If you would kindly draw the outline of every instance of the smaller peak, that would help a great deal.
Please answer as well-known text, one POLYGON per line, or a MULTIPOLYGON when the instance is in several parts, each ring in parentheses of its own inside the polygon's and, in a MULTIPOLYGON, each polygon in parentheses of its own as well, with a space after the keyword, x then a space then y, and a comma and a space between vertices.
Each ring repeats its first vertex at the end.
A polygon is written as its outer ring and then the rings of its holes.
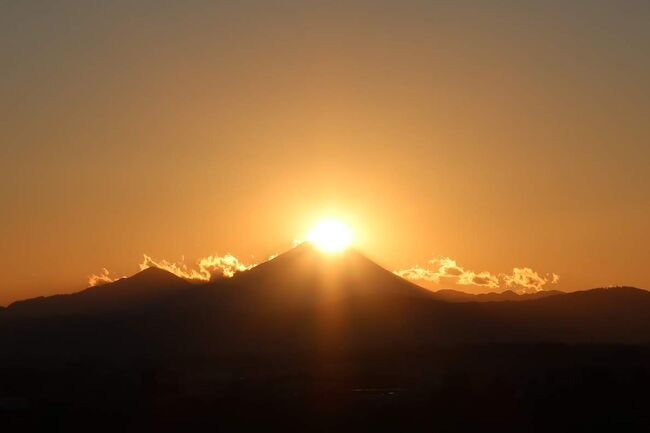
POLYGON ((608 287, 601 291, 609 293, 614 293, 620 295, 642 295, 644 296, 649 294, 650 292, 646 289, 636 287, 628 286, 616 286, 612 287, 608 287))
POLYGON ((645 291, 645 289, 643 289, 631 286, 612 286, 604 288, 608 290, 619 291, 645 291))
POLYGON ((608 286, 606 287, 601 287, 590 289, 582 290, 578 290, 570 293, 593 294, 613 294, 636 293, 649 293, 649 291, 645 289, 629 286, 608 286))
POLYGON ((166 274, 170 274, 172 273, 161 268, 153 266, 149 266, 149 267, 143 269, 139 272, 134 275, 139 275, 137 274, 145 275, 153 275, 157 274, 161 275, 166 274))
POLYGON ((135 274, 128 278, 129 280, 138 281, 157 282, 185 280, 169 271, 156 267, 148 267, 135 274))

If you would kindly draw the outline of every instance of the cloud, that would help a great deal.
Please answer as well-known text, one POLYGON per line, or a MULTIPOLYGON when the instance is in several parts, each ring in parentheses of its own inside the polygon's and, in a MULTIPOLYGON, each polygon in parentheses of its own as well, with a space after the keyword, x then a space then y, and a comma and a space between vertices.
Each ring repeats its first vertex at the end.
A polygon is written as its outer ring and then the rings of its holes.
POLYGON ((207 272, 211 277, 220 273, 220 276, 231 278, 235 273, 248 270, 256 266, 256 263, 250 264, 245 264, 231 254, 227 254, 224 256, 209 256, 200 260, 199 267, 204 274, 207 272))
POLYGON ((485 286, 493 288, 499 287, 498 277, 485 271, 476 273, 476 272, 466 270, 462 267, 454 260, 448 257, 430 259, 428 263, 432 268, 425 268, 418 265, 408 269, 396 271, 394 272, 405 279, 426 281, 436 283, 440 283, 442 279, 461 285, 468 285, 485 286))
POLYGON ((496 288, 500 287, 499 277, 485 271, 477 273, 470 271, 465 271, 459 278, 458 283, 462 285, 468 285, 485 286, 491 288, 496 288))
POLYGON ((102 268, 102 272, 98 274, 91 275, 88 279, 88 285, 91 287, 97 286, 114 282, 115 281, 125 277, 112 277, 108 269, 106 268, 102 268))
POLYGON ((199 260, 197 264, 198 268, 193 268, 189 267, 185 264, 183 259, 179 262, 170 262, 166 260, 155 260, 151 257, 145 254, 143 261, 139 266, 141 271, 150 267, 156 267, 172 273, 182 278, 191 280, 208 281, 216 278, 220 278, 224 277, 228 278, 233 276, 238 272, 244 271, 253 268, 257 264, 246 264, 242 262, 236 257, 230 254, 222 256, 208 256, 199 260))
POLYGON ((552 274, 541 275, 538 273, 527 267, 521 268, 513 268, 512 275, 502 275, 503 279, 508 287, 515 287, 516 290, 526 292, 538 292, 543 290, 545 285, 549 283, 552 284, 557 284, 560 276, 554 273, 552 274))
MULTIPOLYGON (((238 272, 246 271, 256 266, 256 263, 246 264, 230 253, 222 256, 211 255, 198 260, 194 266, 188 266, 182 257, 180 262, 172 262, 164 259, 157 260, 144 253, 142 262, 138 265, 141 271, 151 267, 159 268, 167 271, 177 276, 188 280, 203 281, 208 281, 220 278, 229 278, 233 276, 238 272)), ((89 286, 96 286, 113 282, 124 277, 113 277, 107 268, 103 268, 101 273, 91 275, 88 279, 89 286)), ((274 254, 267 259, 271 260, 279 255, 278 254, 274 254)))
POLYGON ((418 280, 434 282, 439 282, 439 275, 435 272, 425 268, 420 267, 416 265, 413 267, 408 269, 396 271, 394 273, 403 278, 411 280, 418 280))
POLYGON ((456 262, 458 261, 447 257, 428 260, 429 267, 422 267, 418 265, 408 269, 395 271, 396 274, 403 278, 416 281, 424 281, 439 284, 448 284, 464 286, 476 286, 494 289, 507 288, 521 293, 542 291, 547 284, 556 284, 559 280, 560 276, 554 273, 542 275, 527 267, 514 267, 511 274, 493 274, 487 271, 477 272, 465 269, 456 262))
POLYGON ((438 274, 443 277, 455 277, 463 275, 465 271, 461 267, 457 265, 456 261, 447 257, 445 258, 437 259, 433 259, 428 262, 431 264, 439 264, 438 274))

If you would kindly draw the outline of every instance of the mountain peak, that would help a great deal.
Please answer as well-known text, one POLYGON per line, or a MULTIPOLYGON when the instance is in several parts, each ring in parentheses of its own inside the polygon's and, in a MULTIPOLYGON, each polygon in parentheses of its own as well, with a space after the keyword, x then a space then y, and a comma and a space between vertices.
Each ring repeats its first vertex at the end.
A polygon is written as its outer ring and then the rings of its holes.
POLYGON ((16 302, 10 306, 9 310, 14 314, 20 314, 28 316, 45 316, 59 314, 82 314, 103 313, 143 306, 188 288, 191 283, 163 269, 151 267, 139 272, 130 277, 119 279, 110 283, 94 286, 76 293, 35 298, 16 302))
POLYGON ((127 278, 128 280, 141 282, 162 283, 176 281, 185 281, 184 279, 168 271, 161 268, 155 267, 148 267, 127 278))
POLYGON ((247 299, 280 304, 294 304, 304 302, 308 303, 325 299, 330 300, 361 296, 379 297, 388 296, 431 296, 431 292, 404 279, 387 270, 368 258, 356 249, 350 248, 334 253, 323 252, 312 244, 305 242, 278 256, 247 271, 235 275, 227 284, 237 285, 239 290, 247 293, 247 299))

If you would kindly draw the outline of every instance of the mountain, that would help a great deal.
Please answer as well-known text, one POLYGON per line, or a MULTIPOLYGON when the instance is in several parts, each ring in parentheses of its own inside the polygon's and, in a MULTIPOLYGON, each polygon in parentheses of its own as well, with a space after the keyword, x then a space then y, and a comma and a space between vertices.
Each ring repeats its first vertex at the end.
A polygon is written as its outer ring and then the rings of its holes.
POLYGON ((149 268, 131 277, 69 295, 59 295, 16 302, 0 314, 5 320, 73 316, 102 316, 123 324, 144 339, 150 338, 168 348, 191 344, 197 352, 204 348, 223 353, 283 346, 283 350, 304 350, 325 330, 349 346, 378 348, 387 344, 410 345, 469 342, 546 342, 569 343, 583 342, 622 343, 650 343, 650 292, 629 287, 591 290, 571 293, 545 292, 528 295, 518 295, 510 291, 498 294, 471 295, 449 290, 432 292, 396 276, 353 249, 336 254, 325 254, 307 242, 269 261, 229 278, 201 285, 192 284, 164 270, 149 268))
POLYGON ((489 293, 473 294, 461 291, 450 289, 442 289, 434 292, 434 298, 448 302, 491 302, 514 301, 521 301, 538 299, 550 296, 566 294, 563 292, 554 290, 546 291, 542 291, 534 293, 529 293, 519 294, 511 290, 507 290, 503 292, 493 292, 489 293))
POLYGON ((632 287, 611 287, 572 292, 562 296, 552 296, 537 300, 524 302, 520 311, 508 307, 507 303, 495 304, 495 313, 510 316, 513 322, 520 320, 525 323, 529 323, 535 337, 542 341, 553 341, 590 343, 627 344, 650 344, 650 317, 647 313, 650 306, 650 291, 632 287))
POLYGON ((265 263, 230 278, 196 285, 154 267, 127 278, 76 293, 16 302, 0 313, 0 417, 7 431, 110 431, 180 431, 272 429, 287 431, 472 431, 482 430, 517 431, 599 431, 648 431, 647 392, 650 382, 650 292, 626 287, 522 298, 512 293, 470 297, 447 291, 434 293, 396 276, 354 250, 328 255, 305 243, 265 263))
POLYGON ((7 307, 5 312, 8 317, 38 317, 76 315, 87 315, 115 313, 131 309, 149 306, 160 302, 171 295, 188 289, 192 286, 189 282, 161 269, 151 267, 144 270, 130 277, 117 280, 113 282, 92 287, 76 293, 35 298, 16 302, 7 307))
POLYGON ((206 347, 225 356, 252 351, 277 354, 279 350, 286 353, 309 352, 325 338, 330 340, 327 344, 363 347, 385 347, 392 342, 408 341, 414 333, 412 328, 423 326, 421 319, 435 320, 435 316, 430 316, 432 304, 444 304, 433 299, 429 291, 397 276, 352 249, 336 254, 325 254, 310 244, 305 243, 267 262, 227 279, 197 287, 185 296, 175 297, 174 302, 150 313, 166 317, 175 326, 165 332, 172 334, 177 333, 180 323, 190 337, 183 337, 185 344, 200 352, 206 347))
POLYGON ((267 305, 272 304, 285 308, 290 307, 312 305, 316 303, 333 302, 356 297, 371 297, 377 300, 391 296, 422 298, 431 298, 431 292, 397 276, 383 268, 354 249, 349 249, 336 254, 324 253, 309 243, 304 243, 287 252, 248 271, 237 274, 227 283, 239 287, 238 291, 245 294, 247 301, 254 302, 258 300, 267 305))

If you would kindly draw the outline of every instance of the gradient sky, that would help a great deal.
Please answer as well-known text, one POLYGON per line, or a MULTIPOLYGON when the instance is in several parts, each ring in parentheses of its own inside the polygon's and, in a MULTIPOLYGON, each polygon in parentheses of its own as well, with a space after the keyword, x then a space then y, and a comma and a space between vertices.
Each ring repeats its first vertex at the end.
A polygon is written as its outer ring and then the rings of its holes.
POLYGON ((249 263, 289 248, 322 216, 336 215, 355 227, 358 247, 391 271, 425 265, 432 258, 451 257, 466 269, 499 274, 520 266, 561 276, 554 288, 573 290, 620 283, 650 288, 650 25, 650 3, 646 1, 345 1, 259 1, 217 2, 0 1, 0 259, 3 271, 0 283, 0 305, 24 297, 83 289, 89 276, 105 267, 118 276, 135 272, 144 252, 156 258, 193 263, 203 255, 231 253, 249 263))

